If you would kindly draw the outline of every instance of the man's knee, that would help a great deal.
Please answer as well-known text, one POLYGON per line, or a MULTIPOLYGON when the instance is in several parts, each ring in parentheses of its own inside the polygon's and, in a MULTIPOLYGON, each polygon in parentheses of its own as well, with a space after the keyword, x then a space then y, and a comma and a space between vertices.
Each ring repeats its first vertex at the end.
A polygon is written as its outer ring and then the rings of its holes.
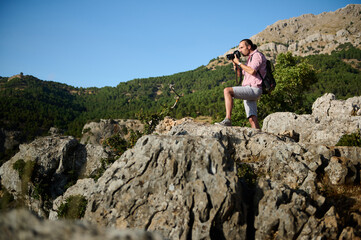
POLYGON ((228 87, 224 89, 224 93, 225 97, 226 95, 230 95, 233 96, 233 88, 232 87, 228 87))

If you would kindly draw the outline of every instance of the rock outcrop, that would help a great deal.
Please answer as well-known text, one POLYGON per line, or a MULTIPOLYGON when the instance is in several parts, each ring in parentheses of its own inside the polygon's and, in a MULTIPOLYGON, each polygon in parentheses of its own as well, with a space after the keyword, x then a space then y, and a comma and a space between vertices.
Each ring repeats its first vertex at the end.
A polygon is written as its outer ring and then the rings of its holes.
POLYGON ((98 122, 91 122, 86 124, 83 128, 81 142, 83 144, 102 145, 103 141, 108 138, 114 135, 114 134, 118 134, 125 139, 129 139, 128 138, 130 134, 130 130, 142 132, 144 131, 144 125, 138 120, 133 120, 111 119, 102 119, 98 122))
POLYGON ((246 228, 247 210, 242 200, 245 196, 242 187, 238 183, 234 162, 227 153, 221 143, 216 138, 192 136, 161 136, 151 135, 140 138, 134 148, 122 155, 120 159, 109 168, 99 180, 90 198, 87 210, 84 217, 86 220, 107 226, 114 226, 118 228, 137 228, 160 232, 171 239, 209 239, 212 235, 230 239, 244 239, 246 235, 246 228))
MULTIPOLYGON (((361 190, 360 186, 361 160, 361 147, 335 147, 333 135, 325 134, 322 143, 319 137, 316 142, 296 128, 297 122, 293 128, 287 118, 276 119, 291 128, 271 131, 268 126, 261 130, 238 127, 225 127, 186 120, 178 122, 167 119, 157 128, 158 134, 142 136, 132 149, 128 150, 111 165, 97 181, 90 179, 81 179, 54 200, 49 217, 56 220, 59 207, 71 196, 82 195, 88 202, 83 220, 99 226, 121 229, 140 229, 159 234, 170 239, 355 239, 361 236, 361 190), (297 141, 281 131, 292 131, 300 136, 297 141)), ((330 132, 336 126, 325 124, 324 118, 337 123, 339 132, 346 133, 360 126, 359 97, 340 102, 330 95, 325 95, 315 102, 312 115, 306 116, 298 115, 296 119, 318 119, 319 128, 323 127, 330 132)), ((3 181, 4 170, 1 175, 3 181)))
MULTIPOLYGON (((360 213, 357 207, 361 205, 360 200, 360 181, 361 149, 357 147, 338 147, 316 144, 305 143, 301 132, 302 143, 286 136, 240 127, 226 128, 187 120, 182 123, 176 124, 169 130, 158 131, 163 134, 145 136, 139 140, 134 148, 128 151, 117 160, 93 186, 93 193, 87 192, 88 205, 84 218, 88 221, 102 225, 120 228, 137 228, 159 232, 164 236, 173 239, 253 239, 267 239, 275 237, 281 239, 310 239, 320 237, 334 239, 340 237, 350 239, 360 235, 360 213), (323 189, 331 189, 339 187, 355 186, 356 190, 352 194, 334 195, 344 198, 347 204, 338 205, 323 189), (247 183, 247 173, 239 172, 245 163, 258 176, 254 184, 247 183), (344 207, 350 212, 343 214, 344 207)), ((330 109, 341 114, 346 106, 335 102, 330 109)), ((316 114, 316 106, 322 108, 325 98, 333 99, 327 95, 315 101, 314 108, 316 114)), ((322 111, 328 117, 325 111, 319 110, 316 115, 322 119, 322 111)), ((74 195, 81 194, 81 190, 72 192, 74 195)), ((354 102, 355 99, 348 99, 345 103, 354 102)), ((340 122, 340 127, 349 125, 340 122)))
POLYGON ((21 201, 41 217, 48 217, 49 213, 53 219, 54 211, 51 207, 55 199, 63 194, 68 187, 76 182, 78 178, 91 177, 101 174, 104 170, 104 163, 110 158, 114 157, 110 149, 102 146, 102 141, 111 136, 118 133, 126 139, 130 130, 137 131, 143 131, 144 127, 139 121, 133 120, 101 120, 99 123, 92 122, 85 125, 82 140, 83 144, 73 137, 69 136, 62 136, 60 130, 53 128, 48 132, 52 135, 45 137, 40 137, 29 144, 20 144, 18 153, 0 167, 1 183, 14 198, 21 201))
MULTIPOLYGON (((275 58, 277 54, 289 51, 295 55, 304 56, 315 54, 321 54, 330 53, 337 48, 340 44, 349 43, 355 46, 360 46, 361 32, 361 23, 360 19, 361 13, 361 4, 350 4, 345 7, 332 12, 325 12, 317 15, 311 14, 306 14, 301 16, 279 21, 266 27, 266 29, 250 38, 269 59, 275 58)), ((224 57, 236 49, 233 48, 220 57, 224 57)))
POLYGON ((308 115, 299 115, 288 112, 280 112, 271 114, 264 119, 262 130, 270 133, 281 134, 292 132, 299 137, 299 141, 302 143, 313 144, 322 144, 330 146, 336 145, 339 140, 343 135, 358 132, 361 128, 361 97, 353 97, 346 100, 336 100, 335 95, 333 94, 325 94, 325 95, 317 99, 312 106, 312 114, 308 115))
POLYGON ((17 199, 22 199, 26 205, 40 216, 46 217, 49 210, 44 203, 50 199, 54 199, 63 193, 66 185, 75 177, 79 175, 86 161, 85 150, 83 145, 82 147, 74 137, 56 136, 52 136, 39 138, 29 144, 24 144, 20 145, 20 151, 12 158, 0 167, 1 184, 17 199), (46 191, 46 198, 40 193, 46 191))
POLYGON ((74 240, 97 240, 101 239, 118 240, 161 240, 165 239, 161 235, 140 230, 131 231, 129 230, 119 230, 112 228, 103 228, 83 222, 77 221, 56 221, 42 220, 25 210, 16 210, 0 215, 0 239, 3 240, 15 239, 32 240, 46 240, 50 239, 67 240, 71 239, 74 240))

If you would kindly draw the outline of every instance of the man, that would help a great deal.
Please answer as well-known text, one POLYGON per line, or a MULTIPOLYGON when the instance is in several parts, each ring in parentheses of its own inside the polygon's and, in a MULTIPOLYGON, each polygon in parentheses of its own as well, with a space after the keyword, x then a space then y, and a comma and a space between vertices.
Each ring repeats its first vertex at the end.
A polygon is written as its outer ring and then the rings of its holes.
POLYGON ((247 64, 242 64, 236 56, 232 60, 234 68, 238 72, 238 76, 241 76, 241 69, 244 76, 242 86, 228 87, 224 89, 224 95, 226 111, 226 117, 221 123, 215 123, 224 126, 232 126, 231 119, 233 104, 233 98, 242 99, 244 100, 244 104, 247 117, 248 118, 252 128, 260 129, 257 117, 257 101, 260 97, 262 93, 262 81, 261 77, 259 73, 265 76, 266 72, 266 58, 257 50, 257 46, 253 44, 251 40, 245 39, 240 42, 239 46, 239 50, 241 54, 248 57, 247 64))

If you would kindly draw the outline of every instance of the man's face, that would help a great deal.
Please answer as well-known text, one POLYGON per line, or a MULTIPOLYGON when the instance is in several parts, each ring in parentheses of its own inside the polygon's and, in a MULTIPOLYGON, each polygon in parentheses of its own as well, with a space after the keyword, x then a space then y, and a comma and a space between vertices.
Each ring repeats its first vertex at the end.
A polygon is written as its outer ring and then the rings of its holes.
POLYGON ((240 51, 242 55, 247 56, 250 54, 250 50, 251 46, 246 46, 246 44, 243 40, 241 43, 240 41, 239 47, 239 51, 240 51))

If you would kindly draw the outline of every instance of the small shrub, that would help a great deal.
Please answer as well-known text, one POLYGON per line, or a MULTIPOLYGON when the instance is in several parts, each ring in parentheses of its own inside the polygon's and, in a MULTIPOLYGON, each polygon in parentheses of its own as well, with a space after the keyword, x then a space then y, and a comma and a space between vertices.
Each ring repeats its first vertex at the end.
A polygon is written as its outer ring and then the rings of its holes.
POLYGON ((134 147, 139 138, 143 137, 142 136, 142 133, 138 132, 140 131, 136 131, 130 130, 130 136, 128 142, 128 148, 130 148, 134 147))
POLYGON ((238 177, 243 178, 247 184, 252 186, 253 185, 255 184, 257 179, 257 175, 255 173, 253 169, 250 165, 243 163, 238 166, 238 177))
POLYGON ((352 146, 361 147, 361 139, 360 132, 358 132, 354 133, 345 135, 342 136, 336 145, 337 146, 352 146))
POLYGON ((28 178, 30 179, 32 175, 32 172, 35 166, 35 161, 29 161, 25 162, 23 159, 18 159, 13 165, 13 169, 17 171, 18 171, 20 179, 28 178))
POLYGON ((120 132, 124 135, 127 135, 128 133, 128 128, 125 126, 122 127, 120 132))
POLYGON ((74 219, 79 219, 83 217, 84 216, 87 204, 87 201, 85 197, 80 195, 74 195, 66 199, 65 203, 62 203, 57 211, 58 213, 59 218, 74 219))
POLYGON ((127 142, 120 134, 116 134, 106 139, 103 144, 105 146, 109 146, 115 153, 115 154, 119 156, 123 154, 127 149, 127 142))
POLYGON ((35 167, 36 164, 35 161, 28 161, 26 162, 22 159, 18 159, 13 165, 13 169, 17 171, 19 175, 21 182, 22 195, 26 195, 27 193, 29 182, 31 182, 33 175, 33 171, 35 167))
POLYGON ((91 128, 87 128, 83 130, 83 134, 90 133, 92 135, 94 134, 91 132, 91 128))
POLYGON ((17 171, 18 171, 19 176, 21 177, 23 175, 25 167, 25 163, 26 164, 24 160, 22 159, 17 160, 13 165, 13 169, 17 171))
POLYGON ((48 201, 50 199, 49 188, 50 187, 49 183, 45 180, 39 180, 41 181, 36 181, 33 183, 34 187, 33 191, 31 196, 35 199, 40 200, 40 199, 44 201, 48 201))

